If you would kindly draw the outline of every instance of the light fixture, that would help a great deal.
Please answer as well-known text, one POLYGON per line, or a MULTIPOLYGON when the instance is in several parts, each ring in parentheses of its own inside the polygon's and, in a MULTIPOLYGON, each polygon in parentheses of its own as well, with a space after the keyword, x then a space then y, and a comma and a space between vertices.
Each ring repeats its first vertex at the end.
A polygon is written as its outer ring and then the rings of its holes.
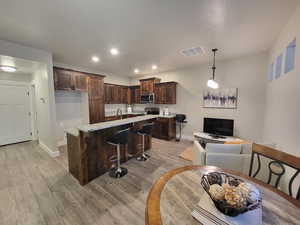
POLYGON ((212 69, 213 73, 212 75, 212 79, 209 79, 207 83, 207 86, 214 89, 218 89, 219 88, 219 84, 215 81, 215 72, 216 68, 215 63, 215 55, 218 50, 219 49, 214 48, 216 49, 212 49, 212 51, 214 55, 213 65, 212 69))
POLYGON ((93 62, 99 62, 99 57, 95 56, 93 56, 92 59, 93 62))
POLYGON ((116 48, 112 48, 111 50, 110 48, 110 53, 113 55, 118 55, 119 54, 119 50, 116 48))
POLYGON ((139 72, 138 68, 137 70, 136 68, 134 71, 135 74, 138 74, 139 72))
POLYGON ((157 69, 157 65, 152 65, 152 70, 156 70, 157 69))
POLYGON ((16 72, 17 68, 16 70, 16 67, 11 66, 1 65, 0 68, 2 71, 7 72, 16 72))

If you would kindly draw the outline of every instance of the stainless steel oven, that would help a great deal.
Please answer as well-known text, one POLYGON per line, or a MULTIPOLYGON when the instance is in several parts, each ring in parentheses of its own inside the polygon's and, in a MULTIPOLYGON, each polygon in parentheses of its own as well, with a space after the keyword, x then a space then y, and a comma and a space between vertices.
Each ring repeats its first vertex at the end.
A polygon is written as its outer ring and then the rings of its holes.
POLYGON ((145 94, 141 95, 141 104, 153 104, 154 102, 154 93, 150 93, 152 94, 145 94))

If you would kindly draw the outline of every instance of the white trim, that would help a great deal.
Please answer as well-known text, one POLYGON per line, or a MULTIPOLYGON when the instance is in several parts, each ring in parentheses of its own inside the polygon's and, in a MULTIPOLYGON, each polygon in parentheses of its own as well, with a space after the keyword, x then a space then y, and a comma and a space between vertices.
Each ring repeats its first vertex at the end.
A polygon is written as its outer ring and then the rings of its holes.
POLYGON ((32 139, 30 140, 38 140, 37 130, 36 111, 35 92, 35 84, 32 82, 24 82, 14 81, 4 80, 0 80, 0 85, 13 86, 24 86, 28 88, 30 100, 30 105, 31 121, 31 125, 32 139))
POLYGON ((60 154, 60 152, 58 151, 53 151, 44 144, 43 142, 39 141, 39 144, 41 148, 47 152, 50 156, 54 158, 54 157, 58 157, 60 154))
POLYGON ((195 140, 194 136, 186 135, 182 135, 182 139, 185 140, 194 141, 195 140))

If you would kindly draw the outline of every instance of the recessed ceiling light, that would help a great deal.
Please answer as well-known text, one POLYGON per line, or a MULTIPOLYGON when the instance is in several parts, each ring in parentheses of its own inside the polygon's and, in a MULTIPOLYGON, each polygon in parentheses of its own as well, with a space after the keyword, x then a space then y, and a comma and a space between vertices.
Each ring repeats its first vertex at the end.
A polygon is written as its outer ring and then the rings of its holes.
POLYGON ((92 59, 93 62, 99 62, 99 57, 95 56, 93 56, 92 59))
POLYGON ((110 53, 113 55, 118 55, 119 54, 119 50, 115 48, 111 48, 113 49, 110 49, 110 53))
POLYGON ((135 74, 138 74, 139 72, 138 68, 137 70, 136 68, 134 71, 135 74))
POLYGON ((155 70, 157 69, 157 65, 152 65, 152 69, 155 70))
POLYGON ((0 68, 2 71, 7 72, 16 72, 17 68, 16 70, 16 67, 10 66, 1 65, 0 68))

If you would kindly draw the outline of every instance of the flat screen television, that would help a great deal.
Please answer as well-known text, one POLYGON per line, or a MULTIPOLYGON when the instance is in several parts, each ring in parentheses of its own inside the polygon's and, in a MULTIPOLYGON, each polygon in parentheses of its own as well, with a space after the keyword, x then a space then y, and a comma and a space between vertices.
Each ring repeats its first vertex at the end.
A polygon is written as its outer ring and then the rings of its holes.
POLYGON ((229 136, 233 136, 234 124, 234 120, 226 119, 207 118, 204 118, 204 126, 203 131, 210 134, 217 135, 229 136))

